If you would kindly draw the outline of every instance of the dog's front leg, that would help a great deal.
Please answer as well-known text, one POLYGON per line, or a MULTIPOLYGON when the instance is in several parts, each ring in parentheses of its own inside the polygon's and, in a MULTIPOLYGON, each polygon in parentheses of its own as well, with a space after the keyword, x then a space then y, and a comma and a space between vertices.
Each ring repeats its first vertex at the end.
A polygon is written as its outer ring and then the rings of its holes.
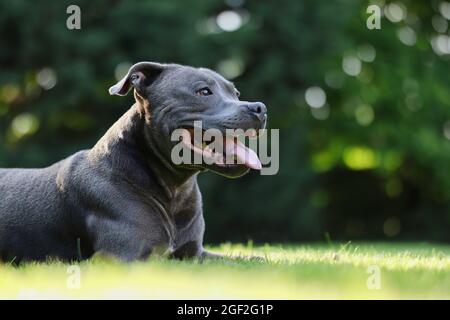
POLYGON ((141 224, 135 222, 123 219, 112 220, 103 217, 105 216, 99 214, 91 216, 88 223, 94 250, 97 253, 113 256, 121 260, 127 261, 144 260, 154 253, 161 253, 167 251, 171 245, 171 236, 167 231, 162 222, 157 220, 155 215, 146 214, 145 219, 140 219, 141 224))

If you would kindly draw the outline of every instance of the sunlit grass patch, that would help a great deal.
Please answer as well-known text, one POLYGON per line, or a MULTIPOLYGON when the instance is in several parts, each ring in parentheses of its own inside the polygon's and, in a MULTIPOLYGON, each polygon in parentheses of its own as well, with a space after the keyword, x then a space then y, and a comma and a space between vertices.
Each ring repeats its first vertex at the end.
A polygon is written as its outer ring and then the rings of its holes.
POLYGON ((52 298, 114 299, 119 298, 134 299, 280 299, 347 298, 351 299, 370 298, 433 298, 450 299, 450 246, 423 244, 359 244, 327 245, 320 244, 306 245, 276 245, 254 246, 250 245, 235 245, 227 244, 209 249, 228 255, 242 258, 235 261, 175 261, 160 257, 152 257, 149 261, 127 264, 110 260, 95 259, 83 262, 74 267, 58 262, 39 264, 33 263, 14 267, 6 264, 0 265, 0 297, 9 299, 52 298), (371 287, 373 270, 379 270, 379 287, 371 287), (253 256, 263 257, 262 261, 247 259, 253 256))

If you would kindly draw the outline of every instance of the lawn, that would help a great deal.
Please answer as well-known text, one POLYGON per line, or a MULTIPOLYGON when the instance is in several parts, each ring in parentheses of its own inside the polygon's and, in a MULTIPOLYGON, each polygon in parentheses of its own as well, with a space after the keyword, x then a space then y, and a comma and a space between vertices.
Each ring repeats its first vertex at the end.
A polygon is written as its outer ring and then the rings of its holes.
POLYGON ((175 261, 160 257, 152 257, 149 261, 127 264, 98 257, 74 266, 57 262, 25 264, 18 267, 0 263, 0 298, 15 299, 44 298, 127 299, 320 299, 390 299, 425 298, 450 299, 450 246, 423 243, 343 244, 277 245, 254 246, 250 243, 246 245, 226 244, 209 249, 229 255, 245 257, 256 255, 264 257, 265 261, 208 261, 201 263, 194 261, 175 261))

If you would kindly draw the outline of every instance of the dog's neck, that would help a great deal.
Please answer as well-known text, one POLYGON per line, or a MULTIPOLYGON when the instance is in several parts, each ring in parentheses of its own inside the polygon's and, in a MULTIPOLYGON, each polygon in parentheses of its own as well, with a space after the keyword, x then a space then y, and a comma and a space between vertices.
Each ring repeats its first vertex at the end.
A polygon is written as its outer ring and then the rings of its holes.
POLYGON ((164 156, 163 152, 158 148, 155 139, 150 130, 150 117, 143 105, 136 103, 116 122, 98 142, 90 152, 89 156, 93 161, 106 162, 112 170, 111 173, 123 177, 138 188, 145 189, 147 186, 152 185, 152 181, 156 180, 163 190, 169 200, 175 197, 179 189, 183 189, 185 185, 189 185, 195 182, 198 171, 184 170, 173 166, 170 159, 164 156))

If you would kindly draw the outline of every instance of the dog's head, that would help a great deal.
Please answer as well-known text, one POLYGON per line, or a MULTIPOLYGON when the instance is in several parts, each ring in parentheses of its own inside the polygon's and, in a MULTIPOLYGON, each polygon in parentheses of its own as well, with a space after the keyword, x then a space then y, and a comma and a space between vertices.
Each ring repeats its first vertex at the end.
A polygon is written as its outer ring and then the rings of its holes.
POLYGON ((229 177, 238 177, 248 172, 250 168, 261 169, 261 164, 256 154, 237 139, 235 134, 230 134, 231 130, 240 129, 240 132, 250 136, 256 136, 260 129, 264 129, 267 119, 267 108, 262 102, 239 101, 240 94, 233 84, 212 70, 172 64, 162 64, 150 62, 141 62, 132 66, 125 77, 109 89, 110 94, 125 95, 133 88, 136 101, 144 108, 146 115, 146 123, 155 144, 161 154, 170 159, 172 149, 178 142, 172 141, 171 136, 174 130, 178 129, 181 133, 182 142, 193 153, 201 154, 202 158, 212 160, 199 164, 182 164, 176 166, 181 168, 199 170, 207 169, 229 177), (217 132, 222 133, 221 141, 215 141, 216 146, 221 144, 223 148, 212 149, 208 147, 212 140, 204 141, 201 136, 199 141, 196 134, 194 139, 195 124, 201 121, 202 131, 213 129, 217 132), (234 164, 224 160, 235 159, 234 164))

